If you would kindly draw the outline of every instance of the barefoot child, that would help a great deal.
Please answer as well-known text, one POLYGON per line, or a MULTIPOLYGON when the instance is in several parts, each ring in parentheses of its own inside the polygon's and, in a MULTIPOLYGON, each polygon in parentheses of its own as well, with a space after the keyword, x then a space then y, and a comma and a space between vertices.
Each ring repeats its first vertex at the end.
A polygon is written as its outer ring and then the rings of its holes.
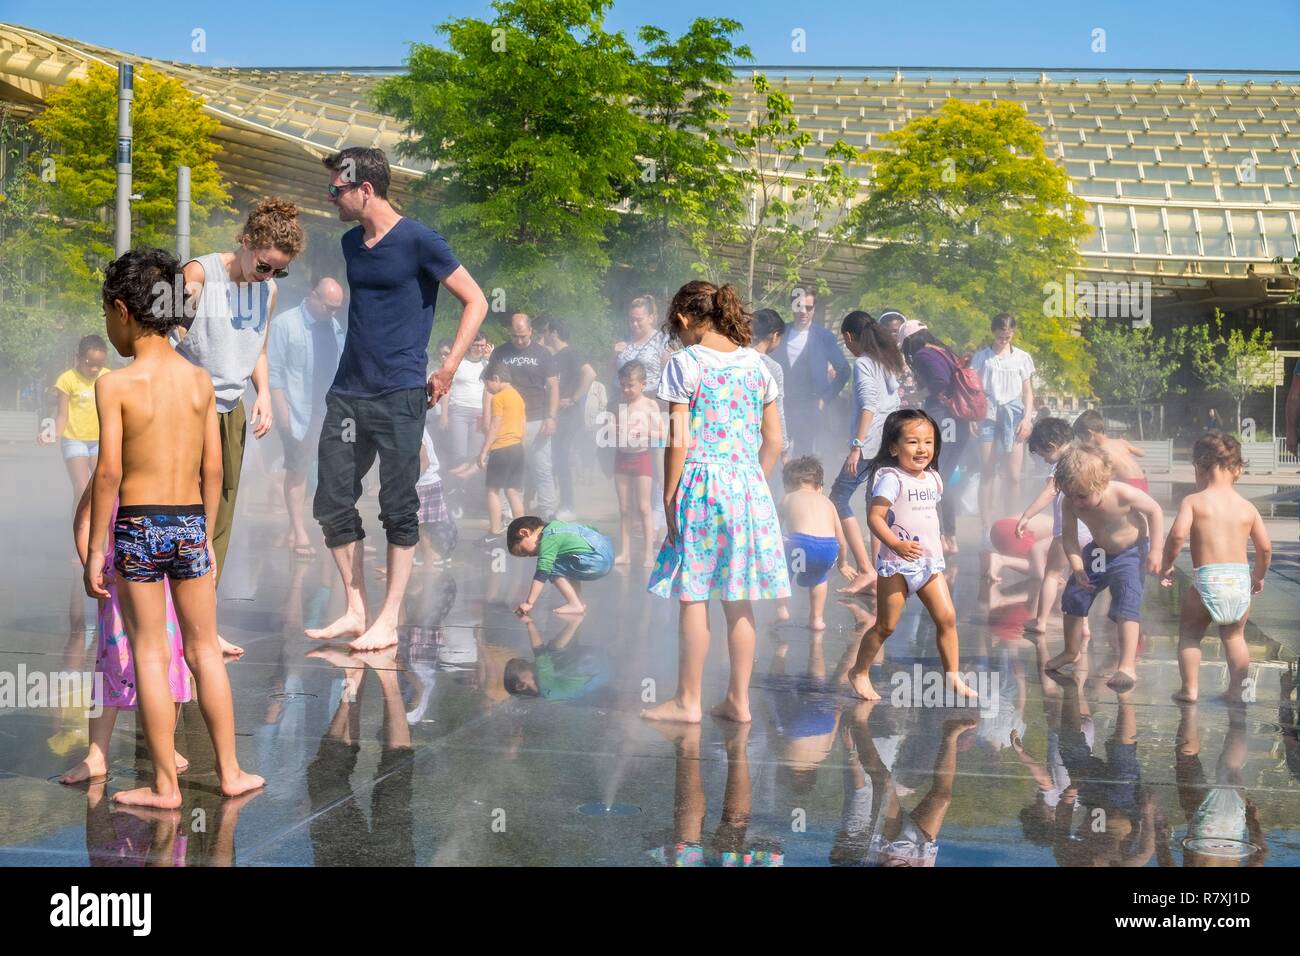
POLYGON ((524 512, 522 497, 524 485, 526 460, 523 442, 525 427, 525 405, 522 396, 510 383, 509 365, 498 363, 489 367, 484 378, 484 389, 491 397, 490 404, 491 418, 477 462, 468 462, 449 473, 466 478, 477 468, 485 471, 486 499, 489 527, 484 543, 492 544, 498 541, 503 533, 500 499, 503 489, 513 516, 524 512))
POLYGON ((1075 436, 1079 441, 1095 445, 1103 450, 1111 462, 1114 479, 1131 485, 1144 492, 1149 492, 1148 480, 1137 459, 1144 456, 1145 452, 1124 439, 1108 437, 1105 432, 1105 420, 1101 413, 1091 409, 1081 414, 1074 422, 1073 429, 1075 436))
MULTIPOLYGON (((73 784, 105 777, 112 733, 120 710, 134 710, 136 705, 136 678, 112 564, 113 546, 111 538, 105 560, 104 586, 110 597, 98 602, 98 643, 95 667, 96 673, 103 674, 103 712, 97 717, 89 717, 89 746, 85 757, 58 779, 62 784, 73 784)), ((185 663, 181 636, 168 582, 164 580, 167 640, 170 657, 167 677, 173 700, 178 704, 191 700, 190 673, 185 663)), ((88 483, 74 515, 74 539, 83 567, 89 560, 90 514, 93 483, 88 483)), ((178 773, 187 769, 189 763, 178 753, 176 759, 178 773)))
POLYGON ((116 793, 117 802, 175 809, 181 805, 174 748, 176 714, 168 679, 169 660, 164 579, 168 579, 182 634, 186 661, 195 678, 198 701, 214 747, 221 792, 230 798, 264 786, 263 778, 241 770, 236 755, 232 695, 216 632, 216 595, 212 548, 206 530, 215 519, 221 492, 221 450, 214 390, 209 374, 173 351, 166 334, 183 320, 182 302, 160 309, 155 289, 172 287, 180 264, 162 250, 127 251, 107 267, 101 296, 108 338, 120 354, 135 361, 96 382, 96 400, 101 428, 100 454, 93 482, 89 546, 84 582, 88 596, 108 600, 111 596, 104 586, 107 544, 114 503, 120 501, 111 527, 118 594, 136 668, 138 717, 155 769, 154 786, 116 793))
POLYGON ((439 462, 432 436, 427 425, 423 435, 420 459, 421 473, 416 485, 419 507, 420 540, 418 549, 426 566, 440 566, 446 563, 458 540, 458 530, 447 508, 439 462))
POLYGON ((957 618, 947 582, 940 533, 939 505, 944 487, 937 470, 943 440, 934 419, 923 410, 910 408, 893 411, 885 420, 880 449, 871 463, 872 498, 868 513, 868 526, 881 543, 877 564, 877 620, 861 640, 855 664, 849 673, 850 684, 858 695, 867 700, 879 700, 868 673, 884 641, 894 632, 909 593, 916 593, 936 625, 936 640, 945 676, 945 691, 950 687, 958 700, 975 698, 977 694, 959 677, 957 618))
MULTIPOLYGON (((1028 440, 1028 450, 1053 467, 1042 491, 1022 513, 1017 523, 1016 535, 1023 535, 1030 521, 1050 502, 1052 507, 1052 535, 1044 572, 1039 591, 1035 619, 1025 625, 1026 632, 1045 633, 1049 617, 1069 567, 1065 554, 1062 533, 1062 509, 1063 497, 1055 481, 1056 464, 1071 445, 1074 435, 1070 425, 1061 418, 1044 418, 1035 423, 1028 440)), ((1081 548, 1086 548, 1092 540, 1086 526, 1079 522, 1077 526, 1081 548)), ((1084 640, 1087 640, 1087 619, 1084 623, 1084 640)))
POLYGON ((1191 702, 1197 701, 1199 687, 1200 643, 1211 621, 1218 625, 1229 674, 1229 685, 1223 699, 1231 703, 1242 703, 1242 690, 1249 663, 1244 631, 1252 595, 1261 592, 1271 557, 1271 544, 1258 509, 1232 487, 1244 467, 1239 442, 1231 436, 1211 432, 1196 441, 1192 455, 1199 491, 1185 496, 1164 545, 1162 586, 1171 587, 1175 560, 1190 532, 1195 587, 1184 591, 1180 613, 1179 662, 1182 685, 1174 699, 1191 702), (1246 542, 1248 536, 1255 546, 1254 570, 1247 563, 1246 542))
POLYGON ((783 472, 784 486, 789 490, 781 502, 782 526, 785 532, 784 542, 788 571, 798 585, 809 588, 809 629, 818 633, 826 629, 823 616, 828 588, 828 572, 846 552, 844 534, 836 507, 824 493, 824 472, 819 460, 810 456, 796 459, 786 465, 783 472))
POLYGON ((654 533, 652 517, 652 487, 653 461, 650 449, 659 445, 662 428, 658 403, 644 394, 646 383, 646 368, 639 360, 632 360, 622 366, 618 373, 622 394, 616 417, 618 444, 614 458, 615 480, 620 512, 620 548, 614 564, 626 565, 631 563, 631 529, 634 519, 639 521, 643 536, 641 566, 651 566, 654 555, 654 533))
POLYGON ((747 724, 751 719, 748 691, 755 653, 755 630, 751 601, 786 598, 790 590, 776 509, 765 478, 780 456, 782 440, 775 382, 758 353, 749 347, 752 324, 733 287, 695 280, 678 289, 670 306, 666 329, 685 346, 665 363, 658 390, 659 399, 669 401, 669 438, 665 456, 664 495, 667 532, 648 586, 651 593, 679 600, 679 665, 677 690, 671 699, 641 712, 645 719, 699 723, 702 716, 702 679, 710 638, 708 614, 710 600, 721 600, 728 630, 730 676, 726 699, 711 712, 718 717, 747 724))
POLYGON ((540 517, 526 515, 513 519, 507 532, 507 548, 516 557, 537 556, 536 571, 527 599, 516 607, 516 613, 522 615, 530 613, 541 594, 546 582, 551 582, 565 599, 565 604, 553 610, 558 614, 584 614, 587 608, 582 600, 582 582, 596 580, 608 574, 613 564, 612 546, 608 538, 592 528, 574 523, 558 521, 546 522, 540 517))
POLYGON ((1099 590, 1109 588, 1113 602, 1108 617, 1117 624, 1119 639, 1118 668, 1106 684, 1117 691, 1131 690, 1136 681, 1136 656, 1145 573, 1158 574, 1160 564, 1149 543, 1162 537, 1163 517, 1159 504, 1143 491, 1114 479, 1108 455, 1095 446, 1074 446, 1058 460, 1054 479, 1065 496, 1062 508, 1064 550, 1072 570, 1062 600, 1066 649, 1047 663, 1046 668, 1055 672, 1074 664, 1080 656, 1084 621, 1099 590), (1086 524, 1093 541, 1085 548, 1079 538, 1077 520, 1086 524))

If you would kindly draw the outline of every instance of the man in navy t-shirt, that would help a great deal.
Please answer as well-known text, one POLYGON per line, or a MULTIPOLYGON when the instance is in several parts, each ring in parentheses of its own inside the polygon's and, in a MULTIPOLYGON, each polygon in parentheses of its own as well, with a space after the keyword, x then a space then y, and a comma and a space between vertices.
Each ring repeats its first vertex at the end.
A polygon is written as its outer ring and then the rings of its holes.
POLYGON ((391 172, 383 151, 352 146, 323 160, 331 175, 329 192, 342 220, 360 223, 341 238, 350 293, 348 329, 337 372, 326 398, 326 413, 319 444, 319 479, 313 509, 342 577, 347 599, 344 615, 328 626, 305 632, 318 641, 350 638, 353 649, 372 650, 396 645, 398 617, 419 537, 417 481, 427 408, 449 391, 453 375, 486 316, 487 304, 480 288, 437 232, 400 215, 387 200, 391 172), (364 477, 378 456, 380 468, 380 516, 388 541, 386 594, 383 606, 368 627, 363 560, 364 529, 356 505, 364 477), (463 309, 450 356, 426 381, 428 346, 440 284, 461 301, 463 309))

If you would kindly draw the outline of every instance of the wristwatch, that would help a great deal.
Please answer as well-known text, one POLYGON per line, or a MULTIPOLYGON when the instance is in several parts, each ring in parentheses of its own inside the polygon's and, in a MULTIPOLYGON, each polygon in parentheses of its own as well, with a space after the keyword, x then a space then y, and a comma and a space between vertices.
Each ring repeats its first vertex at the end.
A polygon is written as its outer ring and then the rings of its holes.
POLYGON ((864 448, 866 444, 866 441, 860 439, 856 438, 851 439, 850 444, 851 448, 860 449, 864 448))

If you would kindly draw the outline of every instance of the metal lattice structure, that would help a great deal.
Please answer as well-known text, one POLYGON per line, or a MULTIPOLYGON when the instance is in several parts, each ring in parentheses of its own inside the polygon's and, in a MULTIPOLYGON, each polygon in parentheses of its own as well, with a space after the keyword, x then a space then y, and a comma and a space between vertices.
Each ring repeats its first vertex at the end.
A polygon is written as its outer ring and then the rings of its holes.
MULTIPOLYGON (((1300 243, 1300 73, 1266 74, 1244 71, 1208 73, 908 68, 770 68, 763 69, 774 85, 792 98, 800 126, 815 138, 792 170, 796 176, 818 168, 836 139, 858 149, 882 147, 881 137, 916 117, 936 111, 947 98, 1020 102, 1043 131, 1048 155, 1068 172, 1073 192, 1085 201, 1093 233, 1082 249, 1086 272, 1093 278, 1149 281, 1166 303, 1181 300, 1249 305, 1279 301, 1296 290, 1296 277, 1273 259, 1292 260, 1300 243)), ((343 146, 378 146, 389 153, 399 200, 431 165, 398 157, 405 133, 400 122, 374 110, 369 96, 375 83, 398 67, 281 69, 204 67, 137 56, 0 23, 0 97, 23 109, 39 109, 48 89, 84 75, 90 62, 143 64, 180 79, 220 122, 218 165, 235 190, 252 196, 278 192, 323 217, 333 214, 322 193, 319 158, 343 146)), ((861 249, 836 248, 820 271, 834 289, 851 288, 861 249)), ((734 80, 728 122, 742 125, 761 104, 743 71, 734 80)), ((850 170, 868 190, 870 169, 857 165, 850 170)))

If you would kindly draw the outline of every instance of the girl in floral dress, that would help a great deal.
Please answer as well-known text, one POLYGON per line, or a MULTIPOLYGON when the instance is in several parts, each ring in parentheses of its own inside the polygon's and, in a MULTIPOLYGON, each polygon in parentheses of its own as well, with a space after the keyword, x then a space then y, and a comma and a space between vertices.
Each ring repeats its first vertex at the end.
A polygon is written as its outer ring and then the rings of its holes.
POLYGON ((778 389, 760 354, 749 347, 751 322, 733 287, 692 280, 675 293, 665 329, 685 346, 666 362, 657 393, 670 407, 668 447, 665 454, 664 497, 667 531, 649 582, 650 593, 679 599, 679 684, 674 698, 641 712, 650 720, 700 722, 703 669, 710 639, 708 620, 709 601, 721 600, 728 628, 730 678, 726 699, 711 711, 715 717, 750 722, 748 687, 756 646, 752 601, 789 597, 790 590, 777 512, 765 478, 780 456, 782 438, 777 405, 778 389))

